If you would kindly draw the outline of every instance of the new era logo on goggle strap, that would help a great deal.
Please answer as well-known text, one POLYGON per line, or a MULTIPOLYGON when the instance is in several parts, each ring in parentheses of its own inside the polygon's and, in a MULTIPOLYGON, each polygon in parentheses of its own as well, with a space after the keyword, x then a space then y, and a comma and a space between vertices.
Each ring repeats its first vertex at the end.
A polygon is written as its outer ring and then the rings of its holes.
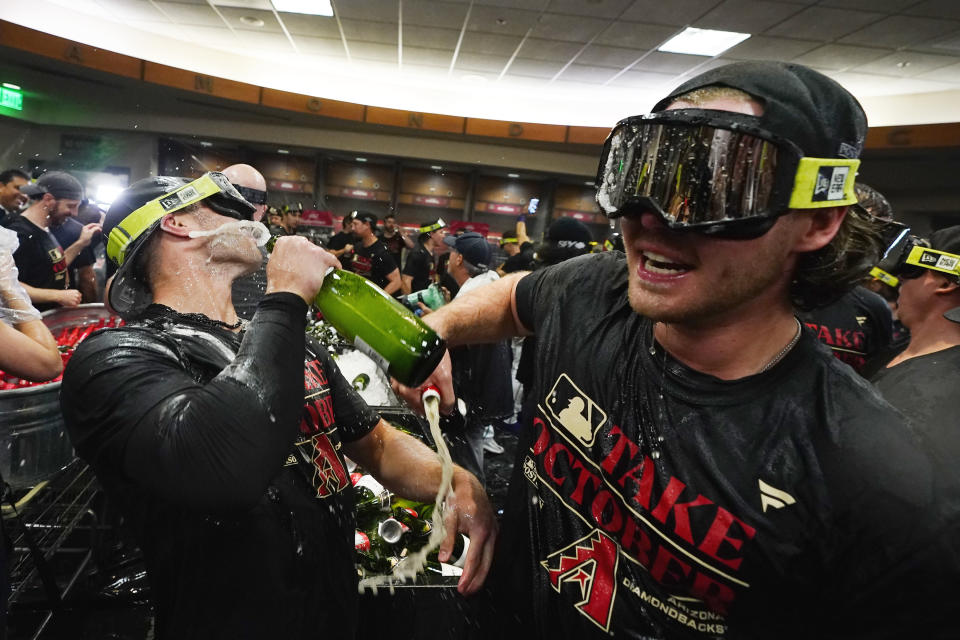
POLYGON ((160 206, 165 211, 169 211, 199 198, 199 194, 195 187, 189 185, 184 188, 170 195, 160 199, 160 206))
POLYGON ((843 200, 845 195, 844 189, 850 168, 845 166, 824 166, 819 168, 814 193, 811 200, 816 202, 829 201, 836 201, 843 200))

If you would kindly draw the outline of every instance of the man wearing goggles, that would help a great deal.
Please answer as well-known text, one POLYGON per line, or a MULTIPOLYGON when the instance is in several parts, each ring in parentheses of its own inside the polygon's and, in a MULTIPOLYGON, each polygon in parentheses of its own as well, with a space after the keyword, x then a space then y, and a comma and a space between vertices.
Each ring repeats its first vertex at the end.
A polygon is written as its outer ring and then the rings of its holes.
POLYGON ((409 252, 401 273, 401 290, 404 295, 427 288, 431 284, 437 281, 436 261, 434 255, 435 251, 443 245, 443 239, 446 234, 446 223, 440 218, 433 221, 424 222, 419 229, 419 237, 417 246, 409 252))
MULTIPOLYGON (((392 428, 362 401, 320 344, 305 339, 306 314, 328 268, 340 265, 333 256, 301 237, 279 237, 267 263, 267 290, 249 324, 239 320, 231 301, 231 283, 261 264, 259 246, 269 238, 261 223, 250 220, 255 210, 221 173, 208 173, 196 180, 158 176, 133 183, 111 206, 105 224, 108 257, 119 267, 109 295, 111 305, 128 321, 124 327, 92 333, 76 351, 64 375, 60 399, 68 432, 77 453, 91 464, 106 491, 117 504, 142 549, 156 607, 158 638, 352 638, 357 619, 357 576, 353 561, 354 493, 344 458, 345 453, 376 475, 385 486, 414 500, 433 500, 442 475, 435 454, 417 440, 392 428)), ((441 546, 441 559, 450 555, 457 529, 472 539, 460 585, 464 594, 478 590, 489 566, 495 521, 478 480, 456 467, 448 538, 441 546)))
POLYGON ((923 609, 933 600, 914 596, 936 578, 922 564, 922 543, 932 517, 930 464, 899 416, 800 326, 793 309, 831 301, 861 279, 877 258, 876 242, 848 223, 845 206, 853 203, 853 180, 867 125, 860 105, 840 85, 811 69, 786 63, 750 62, 715 68, 680 86, 647 116, 626 119, 614 128, 600 160, 597 199, 608 215, 621 217, 625 251, 586 255, 530 274, 511 275, 424 317, 452 347, 532 333, 538 337, 531 393, 537 408, 519 437, 516 476, 490 583, 505 612, 496 619, 521 625, 502 637, 579 638, 639 637, 659 638, 876 638, 913 633, 946 617, 946 595, 936 597, 940 619, 923 609))

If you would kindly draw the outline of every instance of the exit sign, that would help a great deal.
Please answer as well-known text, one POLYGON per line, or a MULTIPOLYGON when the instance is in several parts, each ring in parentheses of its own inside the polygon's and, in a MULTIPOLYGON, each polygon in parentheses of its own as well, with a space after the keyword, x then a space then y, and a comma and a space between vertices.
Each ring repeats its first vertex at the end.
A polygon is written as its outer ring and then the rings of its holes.
POLYGON ((20 111, 23 109, 23 95, 21 91, 5 87, 0 87, 0 107, 4 107, 20 111))

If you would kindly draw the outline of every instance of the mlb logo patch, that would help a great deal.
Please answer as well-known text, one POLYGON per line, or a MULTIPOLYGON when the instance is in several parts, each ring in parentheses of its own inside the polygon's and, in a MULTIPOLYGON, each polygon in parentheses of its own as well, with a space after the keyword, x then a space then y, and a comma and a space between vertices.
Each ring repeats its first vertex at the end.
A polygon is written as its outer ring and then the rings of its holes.
POLYGON ((561 374, 545 401, 546 408, 553 417, 553 422, 561 427, 571 435, 587 446, 593 446, 597 434, 606 421, 607 417, 605 413, 599 406, 574 384, 566 374, 561 374))
POLYGON ((847 166, 825 166, 819 168, 816 183, 811 201, 817 202, 832 201, 839 201, 844 199, 844 188, 851 168, 847 166))

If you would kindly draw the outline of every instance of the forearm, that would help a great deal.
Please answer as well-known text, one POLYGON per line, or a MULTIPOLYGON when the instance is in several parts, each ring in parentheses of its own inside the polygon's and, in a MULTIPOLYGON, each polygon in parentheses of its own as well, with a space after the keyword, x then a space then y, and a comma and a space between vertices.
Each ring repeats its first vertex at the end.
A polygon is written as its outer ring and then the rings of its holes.
POLYGON ((64 250, 64 256, 67 266, 71 265, 85 247, 80 241, 76 241, 64 250))
POLYGON ((434 312, 424 317, 424 321, 446 340, 449 347, 496 342, 511 337, 529 334, 516 317, 514 298, 516 284, 526 273, 515 273, 461 296, 434 312))
POLYGON ((394 271, 388 278, 388 282, 384 288, 385 292, 393 296, 401 287, 401 280, 398 272, 394 271))
POLYGON ((96 277, 92 266, 86 266, 78 269, 77 274, 78 274, 76 286, 82 294, 82 302, 89 303, 100 302, 97 298, 97 292, 96 277))
POLYGON ((6 372, 33 381, 45 381, 56 377, 62 369, 62 361, 54 338, 40 320, 34 320, 16 325, 16 330, 0 321, 0 368, 6 372))
POLYGON ((525 243, 531 240, 527 234, 525 222, 524 220, 518 220, 516 223, 516 232, 518 244, 521 246, 525 243))
POLYGON ((59 289, 48 289, 33 287, 25 283, 21 282, 20 283, 29 296, 31 301, 34 305, 48 303, 59 303, 59 294, 63 291, 59 289))
POLYGON ((405 295, 409 295, 412 291, 412 276, 404 275, 401 278, 401 292, 405 295))

